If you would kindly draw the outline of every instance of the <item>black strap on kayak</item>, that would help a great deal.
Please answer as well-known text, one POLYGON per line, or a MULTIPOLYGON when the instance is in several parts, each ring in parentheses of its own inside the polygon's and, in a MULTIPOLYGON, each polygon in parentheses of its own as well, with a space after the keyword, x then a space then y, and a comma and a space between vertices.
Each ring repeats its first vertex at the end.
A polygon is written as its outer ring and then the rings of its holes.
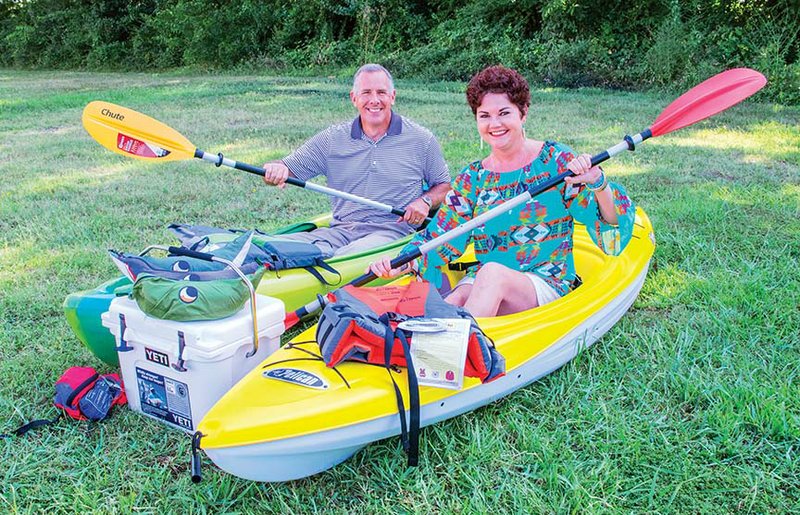
POLYGON ((62 413, 60 411, 57 416, 52 419, 40 419, 31 421, 21 426, 10 433, 4 434, 0 434, 0 438, 9 438, 13 436, 22 436, 31 430, 44 426, 54 424, 62 417, 62 413))
POLYGON ((448 269, 452 271, 456 271, 461 272, 466 271, 470 268, 478 264, 478 261, 472 261, 470 262, 458 262, 448 263, 448 269))
POLYGON ((393 384, 400 418, 401 432, 401 442, 408 458, 408 466, 417 466, 419 453, 420 409, 419 387, 411 357, 408 341, 403 331, 394 332, 389 323, 389 314, 384 314, 378 319, 386 326, 384 356, 385 366, 393 384), (408 377, 409 399, 409 421, 406 420, 405 405, 401 392, 392 374, 391 357, 395 336, 400 341, 406 362, 408 377))
POLYGON ((302 267, 319 281, 323 284, 329 286, 336 286, 341 284, 342 278, 341 274, 335 269, 322 260, 319 260, 315 265, 333 274, 338 276, 338 281, 334 282, 336 283, 329 282, 312 266, 302 267))

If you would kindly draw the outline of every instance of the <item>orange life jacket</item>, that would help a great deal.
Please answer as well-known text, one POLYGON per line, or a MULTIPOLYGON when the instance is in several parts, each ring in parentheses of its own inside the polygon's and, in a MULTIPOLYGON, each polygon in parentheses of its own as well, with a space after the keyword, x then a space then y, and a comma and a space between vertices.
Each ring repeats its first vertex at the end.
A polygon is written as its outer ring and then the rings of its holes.
MULTIPOLYGON (((382 365, 408 366, 399 337, 398 323, 413 318, 458 318, 469 319, 471 323, 465 371, 466 376, 480 378, 482 382, 488 382, 503 375, 505 371, 505 362, 490 339, 484 335, 471 315, 465 310, 447 303, 441 297, 436 289, 426 282, 413 281, 405 285, 370 288, 359 288, 348 285, 329 294, 329 302, 325 307, 318 323, 316 336, 323 358, 329 367, 346 360, 353 360, 382 365), (388 364, 386 358, 386 343, 387 330, 395 334, 388 364)), ((404 332, 405 339, 413 346, 410 332, 404 332)))

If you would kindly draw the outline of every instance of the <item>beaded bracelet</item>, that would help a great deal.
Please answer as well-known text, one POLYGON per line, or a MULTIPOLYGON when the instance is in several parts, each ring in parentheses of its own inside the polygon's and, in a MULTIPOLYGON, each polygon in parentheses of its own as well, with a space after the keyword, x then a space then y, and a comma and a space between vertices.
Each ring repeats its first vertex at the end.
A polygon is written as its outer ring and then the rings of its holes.
POLYGON ((591 183, 587 183, 586 185, 589 190, 593 192, 598 192, 604 190, 607 186, 609 184, 603 171, 601 169, 601 174, 597 182, 591 183))

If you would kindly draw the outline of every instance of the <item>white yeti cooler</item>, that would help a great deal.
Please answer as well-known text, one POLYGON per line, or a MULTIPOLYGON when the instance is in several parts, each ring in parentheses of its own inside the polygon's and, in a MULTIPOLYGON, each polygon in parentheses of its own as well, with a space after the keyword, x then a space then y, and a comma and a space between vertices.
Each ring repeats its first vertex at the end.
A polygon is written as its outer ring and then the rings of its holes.
POLYGON ((108 311, 102 315, 102 323, 115 336, 122 377, 130 408, 191 433, 213 404, 247 373, 278 349, 284 328, 284 305, 281 300, 256 294, 258 337, 257 351, 253 355, 253 325, 249 299, 239 312, 227 318, 211 321, 179 322, 149 317, 140 310, 135 302, 127 297, 119 297, 113 300, 108 311))

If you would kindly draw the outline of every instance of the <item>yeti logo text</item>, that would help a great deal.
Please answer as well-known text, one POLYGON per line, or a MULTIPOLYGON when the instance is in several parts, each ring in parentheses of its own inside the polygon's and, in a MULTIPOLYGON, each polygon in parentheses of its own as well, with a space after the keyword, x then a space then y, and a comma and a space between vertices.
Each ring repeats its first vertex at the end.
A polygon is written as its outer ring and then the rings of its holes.
POLYGON ((145 347, 145 354, 147 360, 164 366, 169 367, 169 357, 168 355, 145 347))
POLYGON ((124 120, 124 116, 120 113, 115 113, 106 108, 105 108, 101 110, 101 114, 110 118, 122 121, 124 120))

